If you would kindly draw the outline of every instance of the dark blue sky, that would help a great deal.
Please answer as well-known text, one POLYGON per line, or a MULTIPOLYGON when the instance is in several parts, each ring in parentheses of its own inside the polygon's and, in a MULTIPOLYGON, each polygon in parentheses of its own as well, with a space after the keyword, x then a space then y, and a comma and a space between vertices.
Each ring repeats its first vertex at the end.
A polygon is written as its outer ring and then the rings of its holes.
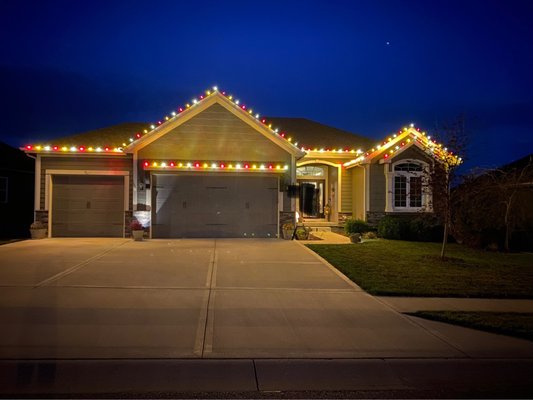
POLYGON ((380 140, 410 121, 431 132, 437 122, 449 120, 464 112, 471 135, 470 166, 488 166, 508 162, 533 151, 533 1, 319 1, 315 2, 147 1, 46 1, 2 0, 0 4, 0 139, 14 145, 129 121, 154 121, 214 84, 233 93, 263 114, 274 116, 305 117, 380 140))

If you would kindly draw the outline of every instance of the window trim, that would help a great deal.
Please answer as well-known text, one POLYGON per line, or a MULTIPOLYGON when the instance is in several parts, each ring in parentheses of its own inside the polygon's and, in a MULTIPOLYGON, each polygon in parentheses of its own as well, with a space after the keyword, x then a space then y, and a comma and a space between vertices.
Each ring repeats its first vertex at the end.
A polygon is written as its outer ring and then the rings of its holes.
POLYGON ((425 179, 427 183, 427 172, 429 169, 429 164, 421 160, 407 159, 401 159, 390 164, 390 172, 391 186, 392 190, 389 194, 390 207, 393 212, 432 212, 430 205, 431 193, 425 193, 424 190, 425 179), (410 206, 411 177, 421 177, 421 206, 417 207, 410 206), (395 177, 400 176, 406 177, 406 206, 397 206, 395 201, 396 193, 395 177), (402 164, 417 164, 422 168, 421 171, 396 171, 395 167, 402 164))

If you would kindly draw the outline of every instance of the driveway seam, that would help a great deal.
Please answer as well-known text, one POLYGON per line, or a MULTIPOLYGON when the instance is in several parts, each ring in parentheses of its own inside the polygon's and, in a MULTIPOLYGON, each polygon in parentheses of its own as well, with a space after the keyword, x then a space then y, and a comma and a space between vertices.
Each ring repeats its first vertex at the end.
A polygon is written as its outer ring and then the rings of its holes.
POLYGON ((94 256, 71 267, 44 280, 34 285, 34 289, 48 285, 53 282, 59 280, 68 275, 80 269, 91 262, 100 258, 112 251, 122 246, 129 241, 125 241, 116 246, 114 246, 106 250, 101 253, 94 256))
POLYGON ((212 307, 215 298, 214 285, 216 285, 216 279, 217 259, 218 261, 217 252, 217 241, 215 238, 214 242, 214 246, 211 269, 211 273, 209 283, 209 287, 206 312, 204 329, 203 334, 203 343, 201 355, 201 358, 204 358, 205 354, 212 352, 212 339, 213 333, 214 315, 214 307, 212 307))

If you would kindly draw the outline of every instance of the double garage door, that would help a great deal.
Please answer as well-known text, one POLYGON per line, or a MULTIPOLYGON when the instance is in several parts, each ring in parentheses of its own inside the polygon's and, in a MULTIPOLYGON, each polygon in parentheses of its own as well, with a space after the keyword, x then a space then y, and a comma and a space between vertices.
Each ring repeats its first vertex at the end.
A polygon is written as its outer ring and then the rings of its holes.
POLYGON ((274 176, 245 176, 219 175, 215 176, 199 175, 154 175, 152 181, 152 237, 157 238, 207 237, 276 237, 278 216, 278 178, 274 176))
POLYGON ((54 175, 52 179, 52 211, 51 215, 52 227, 52 236, 57 237, 123 237, 124 227, 124 178, 120 176, 94 176, 72 175, 54 175))

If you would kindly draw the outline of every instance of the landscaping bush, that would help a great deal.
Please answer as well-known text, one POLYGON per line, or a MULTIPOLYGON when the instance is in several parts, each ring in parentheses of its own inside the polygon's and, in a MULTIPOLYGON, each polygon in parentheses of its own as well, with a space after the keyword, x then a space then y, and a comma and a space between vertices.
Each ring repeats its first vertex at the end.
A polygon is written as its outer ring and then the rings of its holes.
POLYGON ((345 229, 345 233, 348 235, 355 233, 359 233, 361 234, 372 230, 372 229, 365 221, 357 219, 350 218, 346 220, 344 228, 345 229))
POLYGON ((378 228, 378 236, 387 239, 392 239, 397 240, 406 239, 406 221, 397 217, 389 216, 385 216, 379 221, 378 228))
POLYGON ((409 221, 408 232, 408 240, 427 242, 438 242, 442 240, 443 231, 443 227, 434 216, 430 215, 421 215, 414 218, 409 221))
POLYGON ((437 242, 442 240, 443 227, 433 215, 405 216, 392 216, 388 215, 381 219, 378 225, 378 235, 383 238, 397 240, 423 241, 426 242, 437 242))

